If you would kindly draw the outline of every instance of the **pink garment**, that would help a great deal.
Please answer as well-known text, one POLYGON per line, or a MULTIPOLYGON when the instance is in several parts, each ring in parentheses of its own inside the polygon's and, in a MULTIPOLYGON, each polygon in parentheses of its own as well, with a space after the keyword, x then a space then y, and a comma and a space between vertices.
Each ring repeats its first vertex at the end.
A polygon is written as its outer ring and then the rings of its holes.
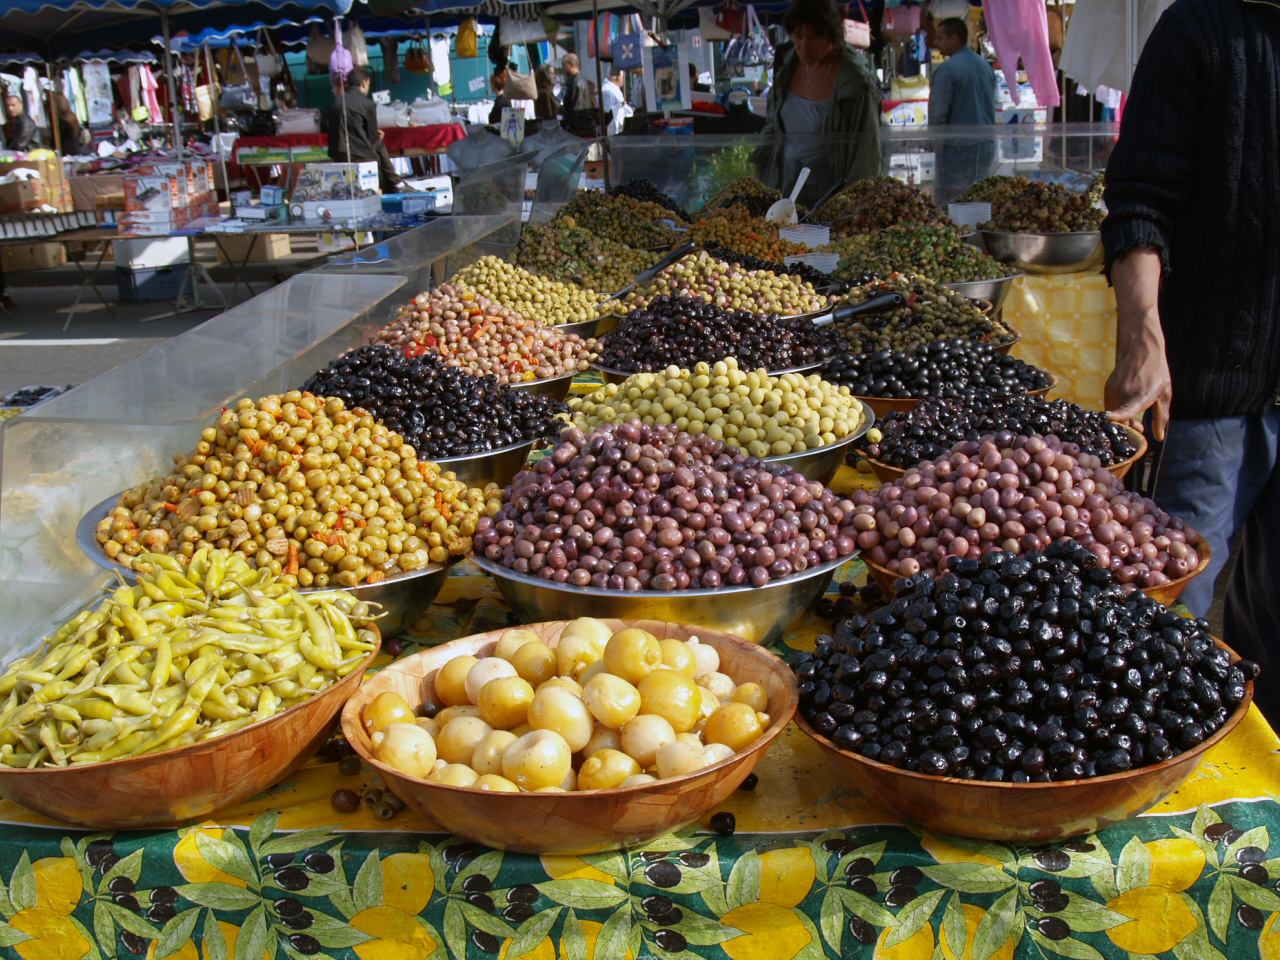
POLYGON ((164 123, 164 115, 161 109, 156 93, 158 86, 157 82, 149 67, 144 65, 139 67, 139 78, 142 91, 143 104, 147 109, 152 123, 164 123))
POLYGON ((1019 105, 1016 76, 1020 56, 1040 106, 1058 106, 1060 102, 1055 69, 1049 47, 1046 8, 1044 0, 984 0, 984 16, 995 51, 1001 65, 1015 105, 1019 105))

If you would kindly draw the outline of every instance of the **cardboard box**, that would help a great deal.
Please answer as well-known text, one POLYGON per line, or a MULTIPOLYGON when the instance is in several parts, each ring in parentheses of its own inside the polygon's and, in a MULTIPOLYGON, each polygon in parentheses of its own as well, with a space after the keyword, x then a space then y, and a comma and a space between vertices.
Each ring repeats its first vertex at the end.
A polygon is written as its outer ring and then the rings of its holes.
POLYGON ((0 248, 0 262, 5 273, 13 273, 30 270, 46 269, 59 266, 66 262, 66 252, 62 243, 35 243, 25 246, 9 246, 0 248))
POLYGON ((280 259, 292 254, 289 234, 253 234, 247 235, 217 234, 217 258, 219 262, 231 262, 237 265, 244 262, 268 262, 280 259))
POLYGON ((186 220, 178 221, 163 219, 145 219, 135 220, 131 214, 122 214, 118 221, 118 229, 121 237, 167 237, 186 225, 186 220))
POLYGON ((52 159, 28 160, 10 160, 0 161, 0 179, 17 168, 35 170, 40 174, 40 178, 49 183, 61 183, 66 179, 61 158, 50 158, 52 159))
POLYGON ((185 180, 167 177, 130 176, 124 180, 125 210, 131 212, 158 212, 171 211, 186 204, 185 180))
POLYGON ((292 200, 338 200, 380 194, 377 162, 371 161, 355 163, 307 163, 296 180, 292 194, 292 200))
POLYGON ((380 196, 376 195, 352 200, 310 200, 302 202, 304 220, 339 220, 360 219, 376 216, 382 209, 380 196))
POLYGON ((294 146, 290 149, 292 163, 322 163, 329 160, 327 147, 314 145, 294 146))
POLYGON ((187 271, 191 268, 186 264, 148 269, 132 269, 116 266, 118 294, 122 302, 148 302, 164 300, 176 300, 186 287, 187 271))
POLYGON ((135 269, 149 269, 190 262, 190 252, 187 238, 181 237, 171 237, 162 239, 145 238, 132 240, 116 240, 113 245, 113 259, 120 266, 135 269))

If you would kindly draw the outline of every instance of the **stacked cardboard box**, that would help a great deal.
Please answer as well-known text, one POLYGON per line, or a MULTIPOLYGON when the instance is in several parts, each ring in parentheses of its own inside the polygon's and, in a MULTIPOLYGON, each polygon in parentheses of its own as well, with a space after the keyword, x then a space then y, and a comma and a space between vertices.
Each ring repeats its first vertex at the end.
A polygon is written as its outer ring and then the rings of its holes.
POLYGON ((126 178, 124 183, 125 211, 119 218, 120 235, 126 237, 168 236, 201 217, 218 215, 218 207, 211 161, 204 160, 188 160, 181 162, 160 162, 139 166, 126 178))
POLYGON ((59 212, 69 212, 73 209, 70 191, 60 157, 51 159, 8 161, 0 162, 0 179, 19 168, 35 171, 38 175, 32 179, 0 184, 0 214, 37 210, 48 206, 59 212))

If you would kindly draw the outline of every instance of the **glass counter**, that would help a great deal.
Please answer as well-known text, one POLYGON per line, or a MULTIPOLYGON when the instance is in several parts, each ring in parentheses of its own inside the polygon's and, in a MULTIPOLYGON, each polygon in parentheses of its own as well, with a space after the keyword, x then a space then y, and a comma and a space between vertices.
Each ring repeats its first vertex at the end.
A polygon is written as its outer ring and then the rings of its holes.
POLYGON ((0 431, 0 581, 0 663, 22 652, 112 579, 83 555, 76 544, 76 525, 89 508, 126 488, 168 470, 173 455, 193 449, 202 428, 237 399, 293 390, 339 353, 367 342, 372 332, 392 320, 401 301, 431 287, 432 267, 510 227, 510 216, 439 219, 386 243, 359 251, 334 264, 295 277, 169 341, 155 349, 5 423, 0 431))

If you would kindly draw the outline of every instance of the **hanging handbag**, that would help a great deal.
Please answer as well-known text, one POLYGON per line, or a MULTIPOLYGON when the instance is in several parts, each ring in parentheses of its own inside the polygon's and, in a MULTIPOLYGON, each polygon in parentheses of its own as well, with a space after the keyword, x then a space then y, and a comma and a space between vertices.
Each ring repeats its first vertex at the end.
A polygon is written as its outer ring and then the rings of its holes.
POLYGON ((613 52, 613 63, 616 70, 625 70, 638 69, 643 66, 642 50, 644 45, 644 33, 636 32, 620 34, 614 43, 613 52))
POLYGON ((207 47, 204 47, 204 57, 200 58, 205 68, 206 84, 197 84, 194 90, 198 116, 201 121, 209 121, 214 118, 220 96, 220 89, 213 70, 212 59, 207 47))
POLYGON ((736 0, 724 0, 715 10, 715 24, 718 29, 730 37, 742 34, 747 26, 746 13, 736 0))
POLYGON ((535 100, 537 95, 536 90, 536 83, 532 74, 523 74, 509 67, 507 73, 507 82, 504 92, 511 101, 522 100, 535 100))
POLYGON ((610 13, 601 13, 595 22, 591 26, 588 37, 588 57, 593 59, 611 60, 613 38, 617 30, 617 15, 610 13))
POLYGON ((330 77, 345 81, 350 73, 355 67, 355 61, 351 51, 343 41, 343 37, 340 22, 335 19, 334 30, 334 48, 330 57, 329 68, 330 77))
POLYGON ((765 29, 760 21, 753 5, 748 5, 747 9, 748 31, 746 39, 745 66, 767 66, 773 63, 774 55, 774 48, 765 29))
POLYGON ((404 68, 406 72, 418 75, 429 74, 433 72, 433 64, 420 35, 415 33, 409 42, 404 61, 404 68))
POLYGON ((312 75, 328 74, 330 60, 334 47, 333 39, 322 34, 319 24, 312 24, 310 35, 306 48, 306 56, 307 74, 312 75))
POLYGON ((846 11, 843 20, 844 37, 847 44, 856 49, 869 49, 871 45, 871 31, 870 20, 862 0, 857 1, 862 14, 862 20, 854 19, 849 16, 850 11, 846 11))
POLYGON ((521 20, 502 14, 498 27, 503 43, 511 45, 541 42, 547 40, 547 28, 541 19, 521 20))
POLYGON ((886 6, 883 16, 882 25, 882 32, 891 36, 905 36, 913 34, 920 30, 921 16, 921 8, 917 6, 906 6, 890 7, 886 6))
POLYGON ((457 56, 461 59, 470 59, 478 56, 478 43, 476 21, 468 18, 459 25, 455 43, 455 49, 457 56))
POLYGON ((220 106, 229 111, 239 113, 249 113, 259 110, 258 93, 253 83, 249 81, 249 73, 239 51, 238 46, 233 42, 231 49, 235 61, 239 67, 240 76, 245 78, 244 82, 223 86, 219 100, 220 106))
POLYGON ((257 35, 257 51, 254 56, 256 63, 259 77, 275 77, 281 70, 279 54, 275 49, 270 37, 265 28, 260 28, 257 35))
POLYGON ((719 27, 717 20, 717 14, 715 9, 710 7, 700 7, 698 11, 699 15, 699 31, 704 41, 720 41, 732 39, 732 33, 719 27))

